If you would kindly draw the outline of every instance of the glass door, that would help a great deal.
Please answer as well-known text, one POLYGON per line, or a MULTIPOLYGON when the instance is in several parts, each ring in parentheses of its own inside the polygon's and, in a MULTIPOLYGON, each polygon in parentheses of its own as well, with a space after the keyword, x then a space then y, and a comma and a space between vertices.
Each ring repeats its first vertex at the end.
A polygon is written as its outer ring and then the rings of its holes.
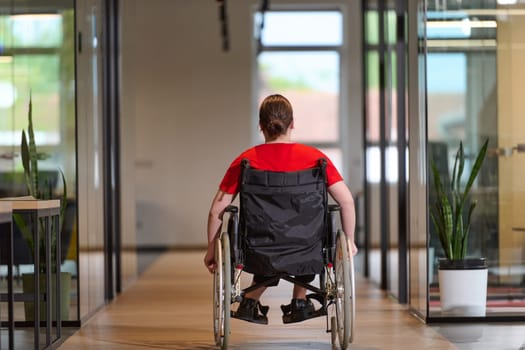
MULTIPOLYGON (((520 177, 525 169, 525 103, 521 92, 524 88, 525 69, 522 64, 525 60, 525 4, 510 1, 459 3, 455 1, 428 4, 426 22, 427 53, 426 57, 428 153, 444 171, 451 172, 456 150, 460 141, 464 144, 467 157, 467 169, 472 166, 474 156, 484 140, 489 139, 489 151, 479 176, 471 192, 471 200, 478 203, 473 215, 469 251, 471 256, 487 258, 489 268, 487 306, 487 316, 500 318, 525 316, 525 218, 523 210, 525 202, 525 185, 520 177)), ((429 252, 431 256, 429 274, 429 303, 430 317, 440 318, 439 284, 436 278, 438 257, 443 256, 436 233, 429 224, 430 236, 429 252)), ((429 200, 432 201, 432 192, 429 186, 429 200)))
MULTIPOLYGON (((4 1, 0 3, 0 197, 28 196, 21 156, 22 131, 28 134, 29 114, 29 102, 32 101, 32 118, 35 144, 39 154, 38 171, 40 194, 39 199, 55 198, 60 200, 66 194, 66 203, 60 235, 61 250, 57 253, 61 255, 62 287, 62 319, 65 326, 77 324, 79 319, 77 292, 77 280, 76 179, 75 52, 75 0, 58 1, 4 1)), ((24 274, 33 272, 33 261, 28 244, 18 227, 14 224, 14 275, 19 282, 24 274)), ((31 315, 25 311, 23 302, 15 302, 15 327, 27 326, 24 322, 31 321, 31 315)), ((3 282, 7 270, 5 254, 1 254, 0 273, 3 282)), ((23 283, 15 283, 15 294, 24 292, 23 283)), ((2 293, 5 293, 5 283, 1 283, 2 293)), ((4 251, 5 243, 2 238, 0 245, 4 251)), ((15 335, 15 347, 20 339, 15 335)), ((2 312, 2 322, 7 314, 2 312)))
POLYGON ((383 0, 367 2, 364 14, 365 29, 364 33, 365 97, 366 110, 365 117, 366 167, 366 201, 367 219, 366 224, 369 250, 367 256, 368 265, 367 273, 370 278, 402 303, 407 302, 407 253, 406 180, 406 87, 405 83, 406 59, 405 27, 404 18, 405 10, 401 4, 383 0))
POLYGON ((525 86, 525 68, 523 64, 525 57, 525 4, 499 5, 496 13, 497 27, 497 86, 497 130, 498 148, 494 151, 496 159, 492 165, 497 165, 498 192, 497 211, 498 221, 490 226, 497 227, 497 238, 492 243, 492 256, 494 260, 490 271, 494 288, 489 289, 487 306, 490 313, 500 316, 507 315, 517 315, 525 316, 525 214, 525 185, 522 178, 525 170, 525 103, 521 92, 525 86))

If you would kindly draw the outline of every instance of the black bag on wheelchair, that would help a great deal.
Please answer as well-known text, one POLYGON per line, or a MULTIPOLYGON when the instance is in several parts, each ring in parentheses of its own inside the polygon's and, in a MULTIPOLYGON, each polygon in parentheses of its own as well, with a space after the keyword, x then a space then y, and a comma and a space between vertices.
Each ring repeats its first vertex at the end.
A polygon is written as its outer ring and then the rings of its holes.
POLYGON ((327 206, 327 198, 325 174, 325 159, 320 159, 318 167, 296 172, 280 172, 264 171, 250 168, 248 161, 244 160, 240 188, 240 236, 244 259, 244 270, 250 273, 268 276, 282 274, 298 276, 303 275, 318 274, 323 271, 323 240, 326 236, 327 206))

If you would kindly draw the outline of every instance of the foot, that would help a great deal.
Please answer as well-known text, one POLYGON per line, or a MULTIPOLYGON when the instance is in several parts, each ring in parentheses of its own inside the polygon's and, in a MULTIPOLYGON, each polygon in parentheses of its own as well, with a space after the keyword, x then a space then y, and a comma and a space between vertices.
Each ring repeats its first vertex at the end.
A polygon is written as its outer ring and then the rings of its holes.
POLYGON ((284 323, 291 323, 300 322, 318 316, 313 304, 310 299, 293 299, 289 305, 280 305, 283 312, 282 318, 284 323))
POLYGON ((239 306, 235 312, 232 312, 231 317, 246 321, 259 324, 268 324, 268 320, 266 315, 269 309, 267 306, 263 306, 256 300, 249 298, 243 298, 239 306))

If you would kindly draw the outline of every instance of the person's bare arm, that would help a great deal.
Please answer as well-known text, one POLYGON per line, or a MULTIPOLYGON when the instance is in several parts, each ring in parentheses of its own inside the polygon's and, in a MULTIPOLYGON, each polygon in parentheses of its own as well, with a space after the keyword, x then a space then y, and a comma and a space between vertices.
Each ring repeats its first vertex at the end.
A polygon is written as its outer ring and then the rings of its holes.
POLYGON ((222 225, 222 221, 225 208, 233 201, 234 195, 226 193, 220 190, 218 190, 212 202, 208 217, 207 229, 208 245, 207 251, 204 260, 205 265, 212 274, 215 270, 216 266, 214 254, 215 254, 215 243, 222 225))
POLYGON ((358 250, 355 244, 354 236, 356 216, 355 215, 355 209, 354 202, 352 194, 347 186, 343 181, 338 181, 340 182, 335 183, 328 187, 328 191, 332 197, 338 204, 341 208, 341 217, 343 229, 348 239, 349 247, 350 252, 354 255, 356 254, 358 250))

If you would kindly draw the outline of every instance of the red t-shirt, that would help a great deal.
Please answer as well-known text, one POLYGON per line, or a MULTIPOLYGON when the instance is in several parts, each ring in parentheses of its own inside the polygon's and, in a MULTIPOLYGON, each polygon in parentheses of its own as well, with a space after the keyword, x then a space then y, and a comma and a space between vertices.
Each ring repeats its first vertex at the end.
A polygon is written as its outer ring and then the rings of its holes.
POLYGON ((270 143, 268 144, 263 144, 250 148, 242 153, 232 162, 219 186, 221 191, 231 194, 236 194, 238 191, 239 179, 241 171, 241 161, 245 159, 249 160, 250 166, 257 169, 281 172, 287 172, 304 170, 317 166, 319 158, 325 158, 327 161, 326 173, 327 177, 327 186, 343 180, 341 175, 327 156, 319 150, 313 147, 297 143, 270 143))

